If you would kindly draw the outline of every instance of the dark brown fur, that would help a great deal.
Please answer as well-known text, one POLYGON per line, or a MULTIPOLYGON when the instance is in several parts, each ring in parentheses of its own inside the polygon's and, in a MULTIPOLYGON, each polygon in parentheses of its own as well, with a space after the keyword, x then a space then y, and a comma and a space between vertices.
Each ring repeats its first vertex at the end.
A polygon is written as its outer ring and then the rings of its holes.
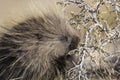
POLYGON ((74 49, 77 47, 79 40, 79 38, 77 34, 66 22, 66 20, 54 14, 46 14, 44 18, 40 17, 34 18, 36 17, 32 17, 22 22, 18 23, 18 25, 15 25, 0 37, 0 80, 56 80, 62 80, 64 79, 64 75, 66 71, 66 68, 71 67, 72 61, 72 56, 67 54, 69 51, 74 49))

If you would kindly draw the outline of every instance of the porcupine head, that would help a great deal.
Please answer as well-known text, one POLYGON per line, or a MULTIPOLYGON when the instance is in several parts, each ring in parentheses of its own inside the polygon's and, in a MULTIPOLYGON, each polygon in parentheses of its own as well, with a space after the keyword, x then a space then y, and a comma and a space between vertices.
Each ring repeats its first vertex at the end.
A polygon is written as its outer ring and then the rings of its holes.
POLYGON ((64 75, 66 71, 66 68, 69 67, 72 62, 73 57, 70 55, 68 55, 68 52, 74 49, 76 49, 77 46, 79 41, 79 37, 76 31, 72 28, 64 17, 62 11, 56 5, 53 0, 47 1, 43 0, 45 1, 40 0, 39 4, 37 1, 35 2, 32 1, 29 7, 30 7, 30 12, 28 13, 23 12, 22 16, 15 15, 15 16, 14 20, 10 20, 3 26, 1 26, 4 31, 1 31, 0 40, 0 80, 62 80, 64 79, 64 75))

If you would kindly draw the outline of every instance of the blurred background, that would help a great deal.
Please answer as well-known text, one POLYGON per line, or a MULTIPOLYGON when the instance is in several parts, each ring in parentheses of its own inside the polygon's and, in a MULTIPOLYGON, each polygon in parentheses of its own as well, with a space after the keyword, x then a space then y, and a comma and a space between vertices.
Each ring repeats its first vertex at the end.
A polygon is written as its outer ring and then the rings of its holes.
MULTIPOLYGON (((0 23, 6 20, 6 18, 7 20, 9 16, 12 15, 14 14, 12 13, 18 12, 18 13, 23 10, 27 11, 25 10, 27 10, 27 5, 28 7, 29 0, 0 0, 0 23)), ((16 15, 17 15, 17 14, 16 13, 16 15)))

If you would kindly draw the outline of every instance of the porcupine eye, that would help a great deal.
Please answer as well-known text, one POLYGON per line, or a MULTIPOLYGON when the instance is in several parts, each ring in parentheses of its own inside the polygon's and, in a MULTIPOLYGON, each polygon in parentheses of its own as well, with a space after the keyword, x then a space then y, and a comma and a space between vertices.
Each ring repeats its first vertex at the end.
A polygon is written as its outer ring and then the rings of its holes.
POLYGON ((68 37, 67 36, 63 36, 59 38, 61 39, 60 40, 63 42, 68 42, 68 37))
POLYGON ((38 33, 33 34, 35 35, 38 40, 40 40, 42 37, 43 36, 38 33))
POLYGON ((76 49, 78 45, 79 41, 79 38, 75 36, 73 37, 62 36, 60 39, 62 42, 65 42, 69 44, 68 49, 70 50, 68 51, 76 49))

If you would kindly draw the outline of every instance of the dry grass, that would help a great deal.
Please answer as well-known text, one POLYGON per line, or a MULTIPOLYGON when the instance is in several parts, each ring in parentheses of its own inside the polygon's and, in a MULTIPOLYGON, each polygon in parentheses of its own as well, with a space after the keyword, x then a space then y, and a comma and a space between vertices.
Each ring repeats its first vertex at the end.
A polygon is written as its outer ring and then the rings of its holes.
POLYGON ((113 1, 115 0, 89 0, 91 1, 85 0, 64 0, 58 3, 63 6, 63 9, 65 13, 65 14, 69 20, 71 25, 77 29, 80 32, 81 40, 80 44, 77 51, 76 50, 77 58, 79 55, 79 59, 77 64, 75 64, 75 67, 70 69, 68 72, 68 80, 111 80, 119 80, 120 72, 120 29, 120 2, 119 0, 113 1))

